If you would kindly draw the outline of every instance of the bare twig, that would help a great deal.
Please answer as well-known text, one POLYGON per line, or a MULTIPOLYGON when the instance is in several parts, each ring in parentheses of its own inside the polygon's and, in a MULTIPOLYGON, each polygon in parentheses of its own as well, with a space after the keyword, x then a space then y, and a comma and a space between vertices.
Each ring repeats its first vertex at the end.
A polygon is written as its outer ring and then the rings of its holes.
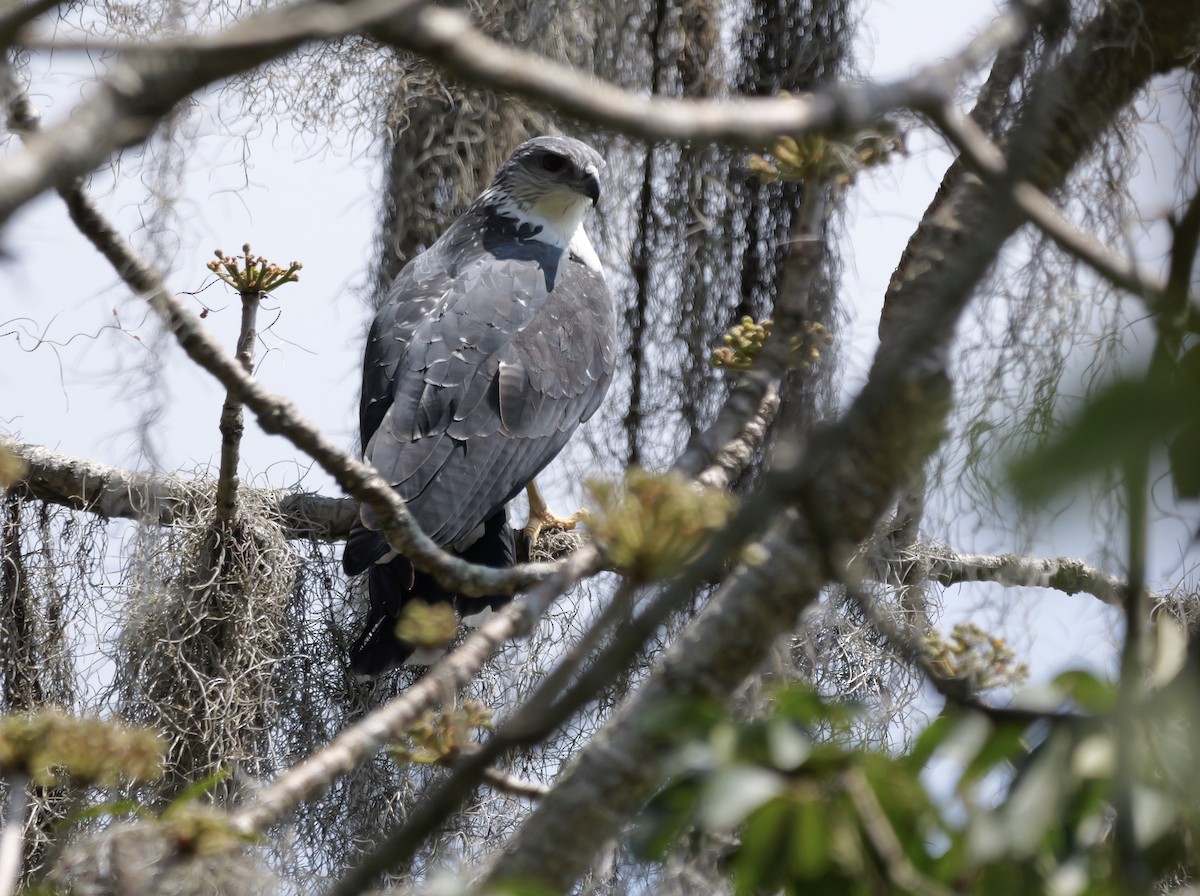
MULTIPOLYGON (((241 441, 244 431, 243 405, 233 392, 228 390, 221 414, 219 428, 222 437, 220 463, 216 495, 216 523, 228 525, 234 518, 237 510, 238 468, 241 441)), ((236 358, 249 375, 253 372, 254 343, 256 336, 256 319, 260 301, 260 293, 256 290, 244 290, 240 294, 242 308, 236 358)))
POLYGON ((484 771, 483 777, 486 784, 494 789, 507 794, 528 799, 536 799, 545 795, 549 790, 548 786, 540 782, 519 778, 495 768, 489 768, 484 771))
POLYGON ((0 896, 11 896, 16 890, 20 880, 25 824, 25 814, 28 801, 28 778, 21 774, 14 774, 9 776, 7 783, 9 789, 5 812, 4 827, 0 835, 0 896))
POLYGON ((436 663, 427 674, 400 695, 340 733, 325 747, 288 770, 257 794, 253 802, 233 814, 229 823, 234 829, 247 834, 260 834, 308 800, 320 795, 337 778, 350 772, 398 738, 415 722, 423 711, 474 678, 494 649, 514 634, 520 609, 519 604, 511 604, 472 632, 461 645, 436 663))
POLYGON ((974 170, 1011 202, 1036 226, 1054 241, 1063 251, 1086 264, 1115 286, 1143 298, 1154 309, 1161 303, 1166 285, 1139 271, 1129 258, 1109 248, 1074 225, 1048 196, 1028 182, 1012 180, 1003 152, 971 118, 958 115, 949 105, 930 115, 942 132, 959 151, 974 170))

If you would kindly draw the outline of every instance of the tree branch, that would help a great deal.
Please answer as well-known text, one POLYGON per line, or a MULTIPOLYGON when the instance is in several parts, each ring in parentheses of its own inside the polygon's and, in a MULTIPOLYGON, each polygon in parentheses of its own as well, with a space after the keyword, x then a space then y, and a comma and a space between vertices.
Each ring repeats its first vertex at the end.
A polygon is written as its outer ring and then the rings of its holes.
MULTIPOLYGON (((707 141, 762 148, 778 136, 824 131, 850 131, 866 127, 897 107, 932 110, 948 102, 959 79, 985 62, 995 52, 1020 40, 1027 28, 1024 6, 1011 7, 959 54, 892 84, 835 86, 802 98, 758 98, 727 102, 648 98, 583 75, 551 60, 506 46, 483 35, 462 13, 409 0, 356 0, 339 6, 303 3, 269 10, 211 37, 126 47, 127 58, 67 120, 28 140, 26 148, 0 164, 0 224, 7 220, 15 210, 48 188, 65 186, 98 166, 115 150, 144 141, 175 103, 206 85, 257 66, 308 42, 366 30, 388 45, 420 54, 474 84, 544 102, 568 116, 649 140, 707 141)), ((24 38, 21 46, 56 50, 93 48, 95 43, 78 45, 24 38)))
POLYGON ((540 782, 523 779, 508 774, 496 768, 490 768, 484 771, 483 777, 486 784, 494 789, 507 794, 528 799, 535 799, 543 797, 549 790, 548 786, 540 782))
MULTIPOLYGON (((53 451, 0 436, 0 444, 27 463, 29 472, 22 482, 29 495, 41 501, 91 513, 105 519, 151 520, 160 525, 172 525, 181 519, 195 515, 211 494, 212 480, 165 474, 152 474, 119 468, 53 451)), ((337 542, 345 538, 357 513, 357 503, 350 498, 336 498, 282 489, 250 489, 250 493, 279 519, 287 538, 337 542)))
POLYGON ((1038 558, 1012 554, 990 555, 959 553, 939 546, 917 546, 916 551, 920 559, 929 564, 929 576, 943 585, 949 586, 971 582, 991 582, 1010 587, 1039 587, 1053 589, 1069 595, 1086 593, 1112 606, 1122 607, 1125 584, 1123 580, 1073 558, 1038 558))
MULTIPOLYGON (((222 437, 220 463, 216 493, 216 523, 227 524, 233 521, 237 512, 238 466, 241 439, 244 433, 244 418, 242 404, 232 390, 227 392, 221 414, 219 428, 222 437)), ((248 375, 253 373, 254 342, 256 337, 256 319, 260 301, 259 290, 240 292, 242 306, 236 358, 248 375)), ((246 266, 250 266, 249 249, 247 245, 246 266)))
POLYGON ((1003 153, 970 118, 960 116, 952 109, 947 107, 931 116, 942 132, 961 153, 970 166, 1005 199, 1013 203, 1026 218, 1054 241, 1064 252, 1087 265, 1115 286, 1143 298, 1153 307, 1160 305, 1167 286, 1138 271, 1132 260, 1102 244, 1091 235, 1080 230, 1062 213, 1051 199, 1030 183, 1013 180, 1003 153))

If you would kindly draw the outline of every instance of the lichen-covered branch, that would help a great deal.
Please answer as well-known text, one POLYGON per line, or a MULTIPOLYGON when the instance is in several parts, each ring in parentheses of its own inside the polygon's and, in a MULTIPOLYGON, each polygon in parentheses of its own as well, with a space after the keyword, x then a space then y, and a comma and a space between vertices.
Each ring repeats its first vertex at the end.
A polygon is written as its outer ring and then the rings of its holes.
MULTIPOLYGON (((210 500, 213 484, 211 479, 185 477, 177 474, 154 474, 123 469, 17 441, 0 435, 0 444, 28 464, 28 473, 21 481, 28 494, 41 501, 88 512, 106 519, 146 520, 162 525, 173 525, 177 520, 193 515, 202 502, 210 500)), ((330 542, 345 539, 357 513, 357 503, 350 498, 337 498, 285 489, 255 489, 255 499, 272 506, 288 537, 330 542), (260 500, 269 495, 268 503, 260 500)))
POLYGON ((1012 554, 990 555, 959 553, 944 548, 930 547, 918 549, 918 559, 928 564, 929 577, 944 585, 956 585, 971 582, 992 582, 1010 587, 1037 587, 1053 589, 1066 594, 1086 593, 1114 607, 1122 607, 1125 584, 1123 580, 1073 558, 1039 558, 1012 554))

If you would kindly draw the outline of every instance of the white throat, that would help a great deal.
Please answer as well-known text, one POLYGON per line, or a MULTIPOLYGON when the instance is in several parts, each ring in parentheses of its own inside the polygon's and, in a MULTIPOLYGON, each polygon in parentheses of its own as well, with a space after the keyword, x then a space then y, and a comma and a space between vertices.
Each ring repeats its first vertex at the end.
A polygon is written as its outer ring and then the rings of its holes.
POLYGON ((567 250, 592 270, 602 274, 601 263, 584 230, 582 222, 590 204, 587 198, 573 193, 553 193, 540 199, 526 210, 505 196, 497 205, 497 210, 502 214, 513 217, 521 223, 540 228, 540 232, 532 238, 567 250))

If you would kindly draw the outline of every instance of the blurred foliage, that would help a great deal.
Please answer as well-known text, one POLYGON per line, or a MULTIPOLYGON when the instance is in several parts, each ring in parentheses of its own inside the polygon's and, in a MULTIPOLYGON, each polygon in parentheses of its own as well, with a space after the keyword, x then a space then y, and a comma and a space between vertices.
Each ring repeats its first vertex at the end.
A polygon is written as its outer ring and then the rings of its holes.
POLYGON ((965 682, 976 692, 1002 687, 1014 687, 1024 683, 1028 676, 1028 670, 1025 664, 1016 661, 1016 654, 1004 639, 989 633, 973 623, 955 625, 948 639, 935 630, 924 637, 924 646, 934 667, 945 677, 965 682))
POLYGON ((398 763, 421 763, 426 764, 440 762, 458 755, 471 748, 473 744, 472 731, 476 729, 492 729, 492 710, 480 700, 468 699, 449 709, 425 711, 407 731, 402 740, 389 748, 389 755, 398 763))
POLYGON ((1182 498, 1200 498, 1200 344, 1183 351, 1177 363, 1160 365, 1144 377, 1119 379, 1096 393, 1044 443, 1011 464, 1011 478, 1019 496, 1028 503, 1041 502, 1089 477, 1117 468, 1128 461, 1165 450, 1177 495, 1182 498))
POLYGON ((886 122, 880 128, 858 132, 847 140, 837 140, 821 134, 808 134, 798 140, 791 137, 779 137, 765 154, 751 154, 747 160, 750 170, 767 182, 784 180, 797 182, 814 181, 846 186, 852 183, 859 172, 866 168, 889 163, 896 155, 904 152, 902 137, 894 126, 886 122))
MULTIPOLYGON (((927 725, 903 753, 861 748, 850 731, 853 711, 793 685, 774 692, 766 714, 747 720, 735 719, 706 703, 680 703, 663 710, 652 723, 672 745, 669 782, 641 811, 634 839, 640 857, 656 861, 686 843, 722 835, 728 844, 723 865, 733 892, 742 896, 763 893, 852 896, 880 893, 1099 896, 1124 892, 1116 882, 1111 807, 1115 752, 1111 719, 1105 715, 1115 704, 1115 688, 1085 671, 1063 674, 1040 699, 1045 715, 948 707, 927 725)), ((1194 736, 1198 702, 1191 690, 1149 703, 1140 726, 1134 807, 1136 836, 1146 865, 1158 881, 1189 879, 1195 871, 1196 793, 1184 744, 1194 736)))
POLYGON ((27 475, 28 466, 23 459, 5 447, 0 446, 0 489, 5 489, 17 483, 27 475))
POLYGON ((395 626, 395 633, 398 638, 407 643, 420 648, 438 648, 447 646, 453 641, 458 629, 459 619, 452 605, 448 603, 431 603, 417 599, 408 602, 404 607, 395 626))
POLYGON ((56 708, 45 708, 33 713, 9 715, 0 720, 0 775, 22 775, 38 786, 52 786, 68 782, 82 786, 114 787, 123 782, 144 782, 160 776, 165 746, 158 733, 149 729, 125 727, 95 718, 76 718, 56 708))
POLYGON ((616 568, 634 580, 649 581, 670 576, 699 551, 713 532, 724 524, 735 504, 735 499, 724 491, 698 485, 675 471, 659 475, 634 467, 619 482, 591 480, 586 484, 596 509, 587 515, 587 526, 606 557, 616 568))

